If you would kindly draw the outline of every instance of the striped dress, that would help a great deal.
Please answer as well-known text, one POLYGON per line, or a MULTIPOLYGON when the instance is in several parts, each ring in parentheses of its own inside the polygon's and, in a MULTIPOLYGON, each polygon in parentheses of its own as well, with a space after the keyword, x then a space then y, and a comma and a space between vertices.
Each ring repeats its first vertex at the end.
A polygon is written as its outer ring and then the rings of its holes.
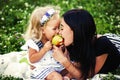
MULTIPOLYGON (((38 61, 39 62, 34 63, 30 63, 29 58, 28 60, 30 64, 36 67, 35 69, 31 70, 31 79, 44 80, 45 80, 45 79, 47 76, 49 74, 54 71, 55 71, 59 72, 63 70, 64 68, 61 64, 54 59, 52 55, 52 50, 49 50, 49 51, 45 53, 46 54, 42 57, 43 58, 38 61)), ((45 45, 41 44, 43 43, 39 41, 40 42, 31 39, 29 40, 28 40, 24 46, 25 46, 28 51, 29 46, 30 47, 38 51, 45 45)))

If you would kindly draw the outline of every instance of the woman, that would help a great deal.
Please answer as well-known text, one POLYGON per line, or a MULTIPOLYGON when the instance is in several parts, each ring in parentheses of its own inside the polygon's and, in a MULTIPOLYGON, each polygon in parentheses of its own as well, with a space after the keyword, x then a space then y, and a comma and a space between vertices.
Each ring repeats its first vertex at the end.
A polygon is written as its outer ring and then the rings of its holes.
POLYGON ((81 9, 72 9, 74 10, 70 10, 63 14, 63 17, 61 21, 60 29, 60 33, 64 38, 65 42, 64 43, 66 47, 67 45, 67 49, 69 52, 71 61, 68 59, 66 57, 61 50, 62 49, 54 46, 54 55, 53 53, 54 58, 62 64, 70 74, 72 77, 77 79, 78 80, 85 80, 90 77, 93 77, 95 74, 100 73, 107 73, 114 70, 119 66, 120 62, 120 57, 119 52, 115 46, 111 43, 107 37, 103 36, 98 36, 96 32, 96 26, 94 21, 93 18, 90 13, 85 10, 81 9))

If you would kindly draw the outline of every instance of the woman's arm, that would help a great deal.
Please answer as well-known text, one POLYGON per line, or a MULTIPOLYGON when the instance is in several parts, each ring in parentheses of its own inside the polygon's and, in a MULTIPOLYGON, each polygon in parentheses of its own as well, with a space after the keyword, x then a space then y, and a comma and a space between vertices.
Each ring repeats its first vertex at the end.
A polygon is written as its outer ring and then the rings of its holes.
MULTIPOLYGON (((80 70, 77 69, 67 57, 66 54, 63 53, 61 49, 61 48, 56 47, 54 46, 53 52, 54 50, 53 56, 56 60, 62 64, 70 74, 71 75, 73 76, 71 77, 77 78, 75 79, 80 80, 81 75, 80 70)), ((65 53, 67 51, 66 49, 65 53)))
MULTIPOLYGON (((96 74, 100 71, 104 64, 108 56, 108 55, 109 54, 105 53, 101 55, 96 57, 96 61, 95 70, 95 74, 96 74)), ((98 33, 97 38, 99 38, 103 35, 99 34, 98 33)))
POLYGON ((64 58, 65 61, 61 63, 63 66, 64 64, 64 66, 69 73, 72 77, 73 78, 77 78, 75 79, 80 80, 81 76, 80 70, 77 69, 71 62, 72 61, 70 61, 66 58, 67 59, 64 58))
POLYGON ((99 72, 103 66, 108 56, 108 54, 103 54, 97 57, 96 58, 96 63, 95 70, 95 74, 99 72))

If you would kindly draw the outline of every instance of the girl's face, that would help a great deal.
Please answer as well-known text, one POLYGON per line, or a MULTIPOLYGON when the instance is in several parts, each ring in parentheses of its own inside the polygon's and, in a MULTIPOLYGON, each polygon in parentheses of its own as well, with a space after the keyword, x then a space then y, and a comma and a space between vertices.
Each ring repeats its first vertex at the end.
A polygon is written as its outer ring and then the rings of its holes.
POLYGON ((60 29, 59 34, 61 34, 63 37, 64 38, 64 42, 65 46, 68 46, 73 43, 73 32, 70 27, 66 24, 63 18, 62 17, 60 25, 60 29))
POLYGON ((54 35, 57 34, 58 34, 59 30, 58 28, 60 24, 60 19, 55 19, 57 20, 51 20, 47 22, 46 26, 43 31, 43 35, 44 33, 43 37, 45 34, 45 36, 47 40, 51 40, 54 35))

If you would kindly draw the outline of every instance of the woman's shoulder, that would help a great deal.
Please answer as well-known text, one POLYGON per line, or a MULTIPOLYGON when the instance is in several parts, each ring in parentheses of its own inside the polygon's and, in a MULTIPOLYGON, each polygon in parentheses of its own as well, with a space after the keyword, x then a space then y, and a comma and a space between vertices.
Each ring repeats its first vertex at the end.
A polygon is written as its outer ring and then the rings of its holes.
POLYGON ((96 43, 100 45, 101 45, 104 44, 102 45, 109 43, 111 41, 105 36, 101 35, 97 35, 97 38, 96 43))
POLYGON ((98 37, 97 38, 97 39, 95 43, 95 50, 97 54, 98 55, 106 53, 110 54, 113 53, 118 53, 117 47, 108 39, 110 38, 105 37, 107 36, 102 35, 98 37))
POLYGON ((95 47, 96 55, 98 56, 105 53, 109 53, 109 51, 112 47, 113 49, 113 45, 107 37, 105 36, 99 35, 101 36, 97 36, 97 39, 95 43, 95 47))
POLYGON ((114 43, 110 40, 111 39, 104 35, 98 35, 97 37, 96 44, 99 45, 105 46, 108 47, 106 46, 112 47, 116 47, 114 43))

